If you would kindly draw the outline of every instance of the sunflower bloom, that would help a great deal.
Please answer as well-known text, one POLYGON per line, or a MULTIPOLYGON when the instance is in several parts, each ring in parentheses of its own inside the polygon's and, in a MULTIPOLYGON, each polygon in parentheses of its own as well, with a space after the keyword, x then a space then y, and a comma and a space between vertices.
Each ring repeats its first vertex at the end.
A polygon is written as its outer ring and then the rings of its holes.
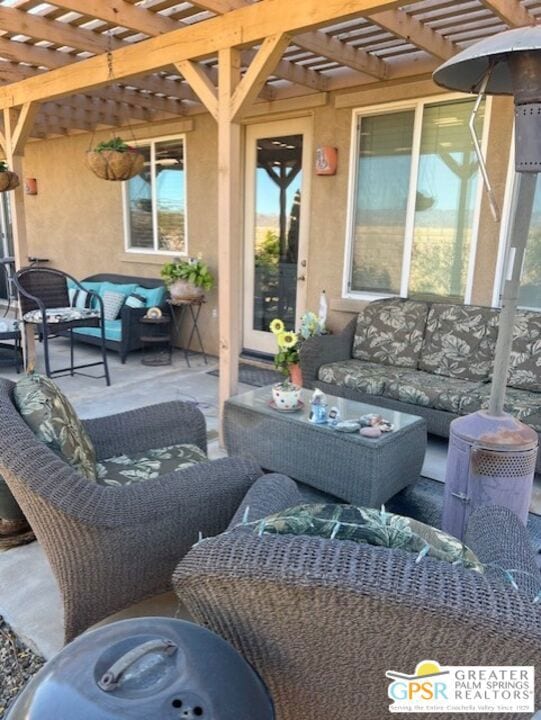
POLYGON ((278 342, 279 346, 285 349, 289 349, 294 347, 297 345, 298 339, 296 333, 292 332, 282 332, 278 337, 278 342))
POLYGON ((269 327, 271 332, 276 335, 278 335, 284 332, 285 328, 284 324, 281 319, 276 318, 271 321, 271 322, 269 327))

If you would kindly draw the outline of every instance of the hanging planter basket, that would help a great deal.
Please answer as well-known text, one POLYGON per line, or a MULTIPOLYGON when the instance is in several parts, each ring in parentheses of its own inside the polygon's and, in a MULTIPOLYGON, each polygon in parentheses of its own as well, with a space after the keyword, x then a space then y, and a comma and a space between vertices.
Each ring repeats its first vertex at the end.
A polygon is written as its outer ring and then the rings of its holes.
POLYGON ((4 192, 12 190, 18 187, 20 183, 19 178, 17 174, 8 170, 0 171, 0 192, 4 192))
POLYGON ((94 150, 86 152, 86 165, 96 176, 102 179, 112 181, 125 181, 137 175, 143 170, 145 161, 144 156, 134 150, 130 149, 125 151, 109 150, 94 150))

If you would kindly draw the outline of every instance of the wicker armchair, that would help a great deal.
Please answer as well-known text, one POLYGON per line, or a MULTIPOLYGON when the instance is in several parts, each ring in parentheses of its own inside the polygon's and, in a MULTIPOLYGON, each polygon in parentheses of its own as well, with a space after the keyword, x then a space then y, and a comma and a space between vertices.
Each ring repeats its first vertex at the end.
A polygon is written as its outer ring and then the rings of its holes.
MULTIPOLYGON (((417 565, 415 556, 404 551, 305 536, 269 535, 260 536, 241 528, 198 544, 180 563, 172 579, 176 591, 195 619, 230 641, 261 674, 275 701, 278 720, 326 720, 330 718, 384 718, 389 712, 387 669, 410 674, 421 660, 432 659, 443 665, 526 665, 541 666, 541 608, 532 601, 541 587, 541 580, 525 529, 514 515, 505 508, 492 507, 478 510, 470 519, 468 542, 483 562, 514 570, 518 591, 503 579, 496 567, 482 575, 426 557, 417 565)), ((254 484, 231 524, 239 523, 247 506, 252 521, 305 501, 296 484, 283 476, 262 477, 254 484)), ((536 707, 541 702, 541 684, 537 684, 536 707)))
MULTIPOLYGON (((140 600, 171 589, 171 575, 176 564, 197 540, 200 532, 205 536, 217 534, 225 529, 250 486, 261 473, 257 465, 248 460, 231 458, 201 464, 145 482, 121 487, 106 487, 90 482, 40 442, 20 416, 12 401, 13 383, 0 379, 0 470, 45 551, 59 584, 64 601, 65 636, 66 642, 97 621, 140 600)), ((182 443, 193 443, 206 451, 205 421, 201 412, 191 404, 171 402, 85 422, 99 459, 182 443)))

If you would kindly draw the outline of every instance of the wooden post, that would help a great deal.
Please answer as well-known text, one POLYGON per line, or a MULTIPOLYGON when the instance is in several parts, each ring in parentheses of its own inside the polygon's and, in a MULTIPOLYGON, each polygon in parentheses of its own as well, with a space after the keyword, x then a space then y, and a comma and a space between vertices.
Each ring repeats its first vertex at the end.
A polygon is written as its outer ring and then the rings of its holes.
POLYGON ((232 97, 240 82, 240 52, 232 47, 219 52, 218 119, 218 248, 220 368, 219 385, 219 400, 221 413, 225 401, 236 392, 238 381, 238 367, 241 344, 240 340, 242 309, 242 285, 240 269, 242 254, 241 191, 241 127, 239 121, 232 121, 232 97))
MULTIPOLYGON (((4 130, 3 141, 8 167, 19 176, 20 184, 11 194, 11 208, 12 228, 15 264, 17 270, 27 264, 28 252, 27 231, 24 199, 23 164, 24 148, 39 107, 39 103, 26 103, 19 112, 15 108, 4 109, 4 130)), ((27 369, 35 363, 35 341, 33 333, 26 333, 23 341, 24 362, 27 369)))

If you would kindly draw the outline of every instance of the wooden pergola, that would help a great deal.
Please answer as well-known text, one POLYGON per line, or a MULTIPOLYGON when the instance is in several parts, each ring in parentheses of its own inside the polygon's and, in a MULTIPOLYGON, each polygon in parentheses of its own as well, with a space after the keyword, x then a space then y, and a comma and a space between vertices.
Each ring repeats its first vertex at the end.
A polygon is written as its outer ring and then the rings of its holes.
MULTIPOLYGON (((21 176, 25 144, 31 138, 44 138, 139 122, 146 123, 209 112, 218 124, 218 247, 220 347, 220 402, 236 391, 240 345, 241 290, 237 275, 241 248, 241 125, 251 116, 323 105, 329 92, 362 86, 368 89, 426 79, 441 62, 481 38, 512 27, 535 24, 541 13, 541 0, 424 0, 408 3, 398 0, 196 0, 178 3, 173 0, 55 0, 54 4, 27 0, 0 0, 0 109, 4 110, 0 144, 10 167, 21 176)), ((21 187, 13 192, 13 226, 17 265, 27 256, 23 193, 21 187)))

